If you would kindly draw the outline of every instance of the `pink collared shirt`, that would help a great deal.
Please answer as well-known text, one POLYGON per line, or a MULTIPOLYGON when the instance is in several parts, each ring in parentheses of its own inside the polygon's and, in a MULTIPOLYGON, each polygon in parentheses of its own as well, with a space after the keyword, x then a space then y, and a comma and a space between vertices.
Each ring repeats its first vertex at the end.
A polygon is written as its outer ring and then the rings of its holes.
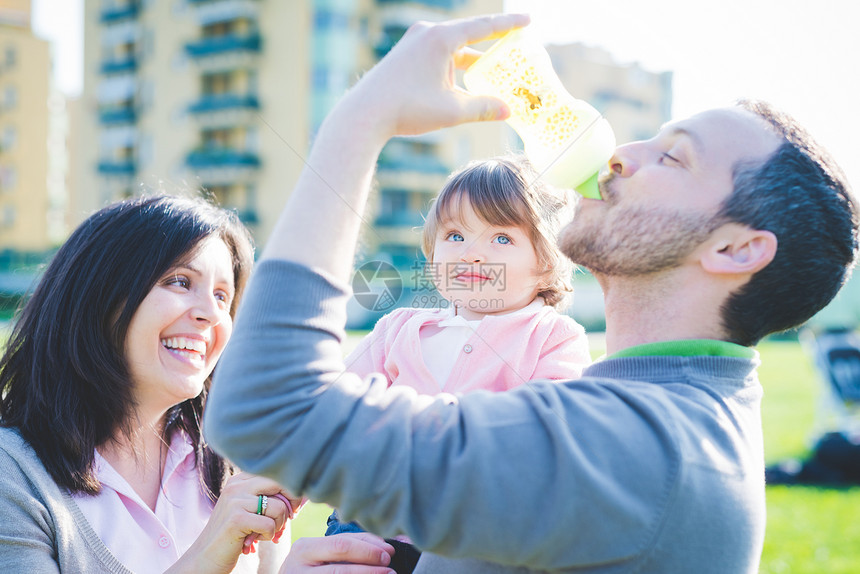
POLYGON ((375 372, 384 374, 391 385, 405 385, 423 394, 464 393, 476 390, 505 391, 535 379, 576 379, 591 362, 587 339, 583 328, 570 317, 536 301, 519 311, 501 315, 487 315, 477 323, 453 321, 449 309, 398 309, 381 318, 372 331, 345 360, 346 370, 364 376, 375 372), (450 335, 440 332, 454 327, 450 335), (428 341, 441 335, 442 341, 428 341))
MULTIPOLYGON (((118 560, 137 574, 163 573, 190 547, 202 531, 212 513, 214 504, 201 492, 194 464, 193 449, 183 433, 176 433, 172 439, 165 463, 163 481, 154 512, 99 453, 95 452, 96 472, 102 487, 101 493, 95 496, 80 493, 72 496, 94 531, 118 560)), ((257 555, 241 556, 235 572, 256 572, 257 555)))

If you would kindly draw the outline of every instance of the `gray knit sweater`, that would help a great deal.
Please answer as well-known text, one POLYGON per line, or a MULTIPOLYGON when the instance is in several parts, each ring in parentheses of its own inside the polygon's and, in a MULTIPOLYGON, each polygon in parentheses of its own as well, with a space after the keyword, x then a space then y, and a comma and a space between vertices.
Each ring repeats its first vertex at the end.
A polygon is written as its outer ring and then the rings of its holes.
POLYGON ((204 429, 212 445, 248 471, 273 477, 292 491, 340 508, 344 517, 386 537, 406 533, 424 552, 418 573, 536 572, 749 574, 756 572, 764 537, 765 513, 760 403, 762 392, 754 372, 759 360, 720 356, 611 358, 591 366, 580 380, 559 383, 533 382, 506 393, 477 392, 461 397, 426 397, 404 387, 388 389, 380 376, 364 380, 343 371, 340 346, 345 316, 346 290, 302 266, 276 261, 260 263, 250 284, 230 343, 220 362, 207 407, 204 429))
POLYGON ((21 437, 15 429, 0 428, 0 570, 5 574, 45 574, 58 572, 96 574, 108 573, 133 574, 116 559, 93 530, 69 494, 58 487, 33 450, 21 437))

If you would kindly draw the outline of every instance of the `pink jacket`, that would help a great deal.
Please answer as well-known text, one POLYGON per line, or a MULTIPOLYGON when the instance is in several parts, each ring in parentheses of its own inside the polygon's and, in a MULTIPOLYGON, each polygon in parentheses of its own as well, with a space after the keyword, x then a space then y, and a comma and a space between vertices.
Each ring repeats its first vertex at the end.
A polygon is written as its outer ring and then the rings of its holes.
MULTIPOLYGON (((450 393, 464 393, 476 390, 504 391, 536 379, 574 379, 580 377, 583 369, 591 363, 587 340, 583 328, 570 317, 560 314, 552 306, 544 306, 534 313, 517 313, 484 317, 461 350, 443 390, 450 393)), ((441 390, 423 361, 419 333, 422 326, 435 324, 449 317, 449 311, 441 309, 400 308, 381 318, 373 330, 345 360, 347 370, 365 376, 373 372, 383 373, 391 385, 405 385, 423 394, 438 394, 441 390)))

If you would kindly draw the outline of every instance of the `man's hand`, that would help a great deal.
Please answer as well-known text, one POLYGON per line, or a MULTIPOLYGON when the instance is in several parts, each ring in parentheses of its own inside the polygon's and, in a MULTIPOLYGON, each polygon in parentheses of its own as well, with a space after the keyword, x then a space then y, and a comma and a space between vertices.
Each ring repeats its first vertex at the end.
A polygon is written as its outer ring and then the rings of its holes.
POLYGON ((506 118, 509 113, 503 101, 490 97, 472 95, 455 85, 454 70, 472 63, 479 55, 468 44, 495 38, 529 22, 527 15, 504 14, 478 17, 434 24, 418 23, 411 27, 397 45, 341 99, 321 126, 309 158, 283 213, 268 240, 262 258, 287 260, 314 268, 337 280, 348 282, 353 263, 355 247, 378 155, 391 136, 412 135, 471 121, 506 118))
POLYGON ((510 112, 502 101, 492 97, 472 95, 455 84, 455 69, 465 69, 479 57, 480 53, 468 47, 471 44, 500 37, 511 30, 528 24, 529 16, 521 14, 497 14, 437 23, 420 22, 413 25, 389 53, 371 71, 367 73, 346 97, 342 103, 357 111, 363 109, 369 119, 374 117, 379 136, 385 140, 393 136, 418 134, 471 121, 506 119, 510 112))

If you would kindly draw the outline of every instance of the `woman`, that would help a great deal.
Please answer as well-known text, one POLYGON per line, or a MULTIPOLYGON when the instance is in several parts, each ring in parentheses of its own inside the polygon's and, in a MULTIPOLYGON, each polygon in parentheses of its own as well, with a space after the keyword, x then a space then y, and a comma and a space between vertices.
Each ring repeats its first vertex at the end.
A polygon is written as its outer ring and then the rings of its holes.
MULTIPOLYGON (((248 556, 258 539, 279 540, 290 511, 278 484, 264 478, 235 473, 230 464, 211 450, 201 435, 200 423, 213 369, 232 332, 232 321, 254 258, 248 232, 234 214, 197 199, 156 197, 127 200, 105 208, 88 218, 59 250, 17 320, 0 365, 0 561, 5 572, 212 572, 257 571, 256 556, 248 556)), ((280 565, 281 559, 271 561, 272 572, 280 565)))

